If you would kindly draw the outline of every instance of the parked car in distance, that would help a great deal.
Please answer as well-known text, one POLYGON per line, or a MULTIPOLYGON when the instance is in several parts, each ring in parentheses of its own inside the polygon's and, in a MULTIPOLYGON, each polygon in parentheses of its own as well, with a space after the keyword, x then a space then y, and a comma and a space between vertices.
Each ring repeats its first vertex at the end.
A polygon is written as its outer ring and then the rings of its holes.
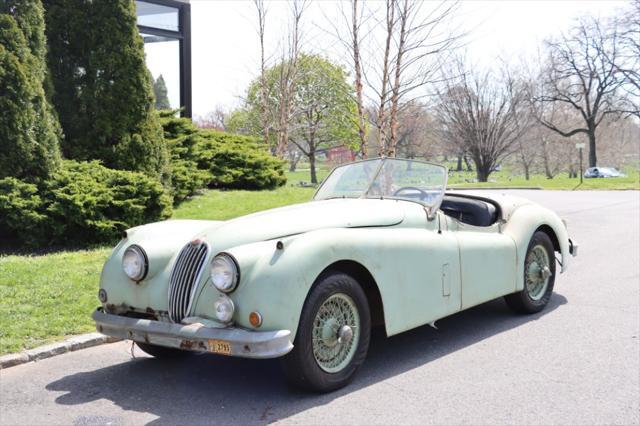
POLYGON ((586 170, 584 174, 584 178, 603 178, 624 177, 625 174, 612 167, 591 167, 586 170))
POLYGON ((549 303, 555 283, 557 257, 561 273, 567 269, 571 255, 577 255, 577 245, 570 240, 565 223, 553 212, 528 200, 508 196, 446 191, 447 169, 439 165, 415 160, 377 158, 335 167, 310 202, 265 211, 226 221, 170 220, 129 229, 104 265, 99 290, 100 307, 92 314, 100 333, 135 341, 144 352, 159 358, 184 356, 192 350, 246 358, 282 358, 284 373, 292 384, 315 391, 332 391, 348 384, 366 358, 372 326, 382 326, 389 337, 502 296, 514 311, 527 314, 539 312, 549 303))

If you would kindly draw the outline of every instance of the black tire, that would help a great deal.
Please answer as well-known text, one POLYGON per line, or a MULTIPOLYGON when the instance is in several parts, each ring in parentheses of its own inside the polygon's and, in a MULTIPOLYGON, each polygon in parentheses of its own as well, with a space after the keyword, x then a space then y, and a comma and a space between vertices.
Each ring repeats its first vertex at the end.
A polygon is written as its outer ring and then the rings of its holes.
POLYGON ((304 304, 294 344, 293 350, 282 359, 282 366, 287 379, 291 385, 306 390, 318 392, 329 392, 343 387, 350 383, 358 369, 365 360, 369 346, 371 325, 370 312, 367 299, 363 290, 356 280, 347 274, 336 272, 331 272, 320 277, 318 283, 311 290, 304 304), (341 370, 334 372, 328 372, 321 368, 314 354, 313 347, 313 328, 317 313, 324 303, 331 297, 342 297, 347 295, 356 307, 360 323, 359 337, 352 358, 341 370))
POLYGON ((533 236, 528 246, 525 258, 524 279, 524 287, 521 291, 505 296, 506 304, 517 313, 528 314, 532 314, 542 311, 548 303, 552 294, 555 280, 556 268, 553 244, 549 236, 545 232, 537 231, 533 236), (538 246, 542 246, 546 252, 549 260, 548 266, 551 273, 549 277, 546 289, 540 298, 536 298, 532 297, 527 287, 528 261, 531 251, 538 246))
POLYGON ((161 359, 179 359, 188 356, 190 352, 174 348, 159 346, 147 343, 135 342, 138 347, 144 352, 156 358, 161 359))

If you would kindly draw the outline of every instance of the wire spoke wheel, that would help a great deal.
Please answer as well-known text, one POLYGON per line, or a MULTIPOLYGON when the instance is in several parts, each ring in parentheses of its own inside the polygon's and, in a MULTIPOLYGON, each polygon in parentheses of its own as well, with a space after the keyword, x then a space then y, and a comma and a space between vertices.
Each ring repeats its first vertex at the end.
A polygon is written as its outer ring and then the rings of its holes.
POLYGON ((549 279, 552 274, 549 256, 544 246, 540 245, 536 245, 531 249, 527 255, 525 267, 526 289, 529 296, 532 300, 539 300, 545 295, 549 281, 549 279))
POLYGON ((329 373, 335 373, 341 371, 350 363, 356 352, 360 336, 360 316, 355 303, 351 297, 343 293, 336 293, 327 298, 320 306, 313 321, 312 338, 313 355, 319 367, 329 373))

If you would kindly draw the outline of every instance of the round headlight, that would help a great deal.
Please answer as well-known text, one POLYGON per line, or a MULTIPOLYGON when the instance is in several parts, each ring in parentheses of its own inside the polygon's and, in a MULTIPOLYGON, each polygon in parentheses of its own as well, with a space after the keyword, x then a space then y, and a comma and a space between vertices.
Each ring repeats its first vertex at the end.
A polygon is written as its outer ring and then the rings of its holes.
POLYGON ((148 268, 148 264, 147 257, 143 249, 139 246, 135 245, 130 245, 125 251, 123 256, 122 265, 124 273, 131 279, 137 282, 145 278, 148 268))
POLYGON ((221 295, 214 303, 214 310, 216 318, 221 322, 227 323, 231 321, 233 317, 235 307, 232 300, 228 296, 221 295))
POLYGON ((235 262, 228 254, 219 254, 212 259, 211 266, 211 277, 213 285, 220 291, 227 293, 233 291, 236 287, 239 277, 239 272, 235 262))

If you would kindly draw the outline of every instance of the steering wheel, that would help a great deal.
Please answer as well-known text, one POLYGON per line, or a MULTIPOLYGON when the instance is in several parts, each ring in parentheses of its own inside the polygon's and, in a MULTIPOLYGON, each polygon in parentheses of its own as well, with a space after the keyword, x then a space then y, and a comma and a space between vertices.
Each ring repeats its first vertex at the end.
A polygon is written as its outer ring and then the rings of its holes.
POLYGON ((420 193, 420 200, 424 200, 424 199, 429 197, 429 196, 425 191, 421 189, 416 187, 412 187, 408 186, 409 187, 404 187, 400 188, 394 192, 393 196, 397 196, 401 193, 407 191, 416 191, 420 193))

